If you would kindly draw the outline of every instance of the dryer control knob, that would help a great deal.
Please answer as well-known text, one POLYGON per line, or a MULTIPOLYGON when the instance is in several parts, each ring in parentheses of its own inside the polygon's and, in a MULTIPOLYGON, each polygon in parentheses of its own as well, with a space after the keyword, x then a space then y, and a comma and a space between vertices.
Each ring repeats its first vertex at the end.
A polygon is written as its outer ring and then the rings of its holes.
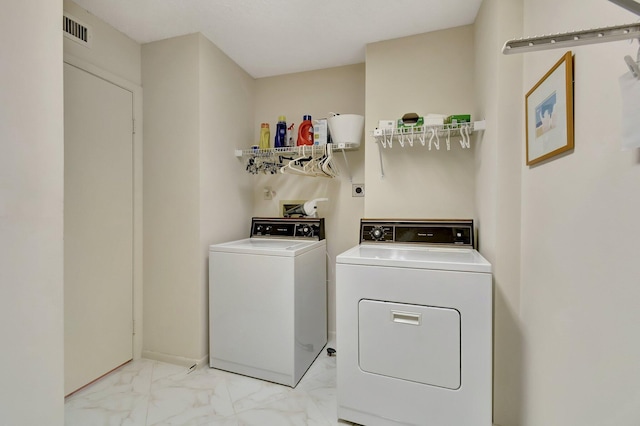
POLYGON ((255 229, 257 233, 262 233, 263 231, 263 226, 261 225, 257 225, 255 229))
POLYGON ((381 227, 374 227, 370 232, 371 237, 375 240, 383 240, 384 238, 384 229, 381 227))
POLYGON ((270 233, 272 229, 272 226, 266 226, 265 231, 266 233, 270 233))

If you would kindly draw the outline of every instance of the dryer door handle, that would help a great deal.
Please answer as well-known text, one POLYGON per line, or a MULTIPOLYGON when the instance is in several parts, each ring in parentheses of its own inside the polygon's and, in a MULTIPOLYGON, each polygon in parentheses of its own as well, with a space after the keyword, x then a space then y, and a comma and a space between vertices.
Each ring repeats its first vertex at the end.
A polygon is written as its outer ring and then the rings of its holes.
POLYGON ((416 313, 391 310, 391 320, 396 323, 414 325, 419 326, 421 323, 421 313, 416 313))

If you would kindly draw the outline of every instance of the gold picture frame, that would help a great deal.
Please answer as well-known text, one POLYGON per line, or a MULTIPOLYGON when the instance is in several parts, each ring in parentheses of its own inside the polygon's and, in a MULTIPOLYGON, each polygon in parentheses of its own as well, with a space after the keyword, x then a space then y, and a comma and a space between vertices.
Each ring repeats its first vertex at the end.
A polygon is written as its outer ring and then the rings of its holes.
POLYGON ((526 164, 530 166, 544 161, 561 153, 574 149, 573 89, 573 59, 572 52, 568 51, 563 56, 531 89, 525 97, 526 151, 526 164))

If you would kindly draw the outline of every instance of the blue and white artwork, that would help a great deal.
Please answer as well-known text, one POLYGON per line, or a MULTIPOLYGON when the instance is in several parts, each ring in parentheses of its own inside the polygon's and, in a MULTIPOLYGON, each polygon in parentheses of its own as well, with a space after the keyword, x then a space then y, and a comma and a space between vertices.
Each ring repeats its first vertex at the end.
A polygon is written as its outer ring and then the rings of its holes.
POLYGON ((554 92, 537 105, 535 109, 536 119, 536 138, 540 137, 557 126, 557 115, 555 111, 556 103, 556 90, 554 92))

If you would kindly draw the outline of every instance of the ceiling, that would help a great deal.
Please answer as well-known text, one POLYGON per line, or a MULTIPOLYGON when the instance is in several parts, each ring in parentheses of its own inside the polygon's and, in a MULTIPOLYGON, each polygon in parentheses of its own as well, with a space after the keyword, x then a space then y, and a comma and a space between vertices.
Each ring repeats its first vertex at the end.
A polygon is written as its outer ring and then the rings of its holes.
POLYGON ((474 23, 481 0, 217 0, 73 0, 80 6, 141 44, 186 34, 200 32, 255 78, 333 67, 365 62, 365 44, 474 23))

